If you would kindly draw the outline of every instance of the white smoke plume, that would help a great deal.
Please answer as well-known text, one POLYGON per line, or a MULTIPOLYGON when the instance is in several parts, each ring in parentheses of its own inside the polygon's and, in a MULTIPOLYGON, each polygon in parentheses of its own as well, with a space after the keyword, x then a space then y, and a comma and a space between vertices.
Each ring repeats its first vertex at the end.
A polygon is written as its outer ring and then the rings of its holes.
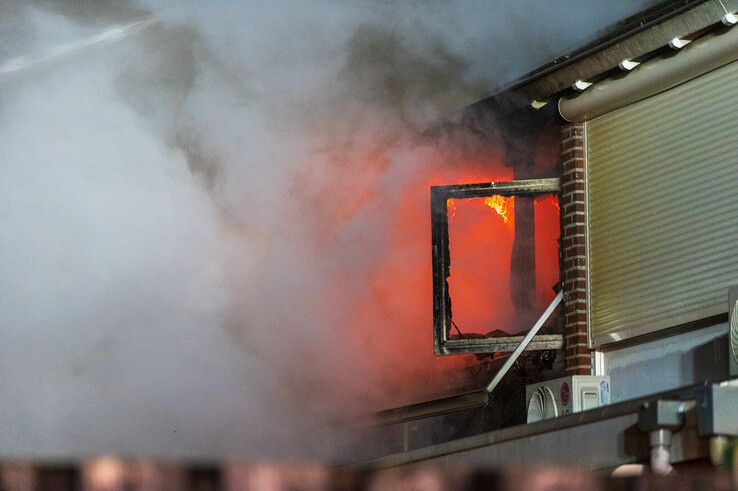
POLYGON ((0 329, 4 335, 0 348, 0 455, 72 458, 104 453, 209 459, 230 456, 329 457, 342 423, 356 415, 413 400, 444 388, 443 371, 466 363, 464 358, 438 360, 432 355, 427 190, 417 175, 452 173, 438 165, 439 150, 419 137, 424 128, 449 111, 491 94, 528 70, 592 37, 594 31, 646 6, 649 0, 553 3, 541 1, 389 2, 306 2, 6 0, 0 4, 0 329))

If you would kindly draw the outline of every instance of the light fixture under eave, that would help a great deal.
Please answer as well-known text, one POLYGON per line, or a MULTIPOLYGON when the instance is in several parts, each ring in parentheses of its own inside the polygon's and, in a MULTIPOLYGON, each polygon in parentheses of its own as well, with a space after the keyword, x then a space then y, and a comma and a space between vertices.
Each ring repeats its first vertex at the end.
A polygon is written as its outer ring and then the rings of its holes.
POLYGON ((680 49, 682 48, 691 42, 691 40, 683 38, 675 37, 669 42, 669 46, 673 49, 680 49))
POLYGON ((536 99, 533 99, 530 104, 532 108, 537 110, 542 108, 549 103, 547 102, 549 101, 540 101, 536 99))
POLYGON ((580 80, 577 80, 572 86, 575 90, 580 91, 580 92, 585 90, 592 85, 592 84, 593 83, 580 80))
POLYGON ((726 13, 726 14, 722 19, 722 23, 728 26, 732 26, 738 23, 738 15, 735 13, 726 13))
POLYGON ((640 65, 640 62, 635 61, 628 59, 623 59, 619 64, 619 68, 622 70, 626 71, 630 71, 640 65))

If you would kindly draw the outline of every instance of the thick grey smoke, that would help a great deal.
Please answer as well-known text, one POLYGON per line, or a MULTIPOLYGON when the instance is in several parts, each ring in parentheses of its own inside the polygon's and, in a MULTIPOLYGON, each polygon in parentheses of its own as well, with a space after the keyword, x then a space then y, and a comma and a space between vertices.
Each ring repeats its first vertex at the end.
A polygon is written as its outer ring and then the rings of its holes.
POLYGON ((404 403, 444 385, 440 372, 465 361, 433 359, 431 341, 429 283, 429 252, 413 230, 427 226, 427 216, 404 216, 399 210, 426 210, 426 188, 406 192, 437 158, 438 149, 421 142, 419 132, 442 114, 494 92, 513 78, 591 37, 594 31, 651 2, 575 1, 556 13, 549 2, 300 2, 5 0, 0 7, 0 327, 4 335, 0 348, 0 453, 7 456, 78 456, 105 453, 201 458, 241 455, 324 456, 331 446, 327 440, 347 417, 395 403, 404 403))

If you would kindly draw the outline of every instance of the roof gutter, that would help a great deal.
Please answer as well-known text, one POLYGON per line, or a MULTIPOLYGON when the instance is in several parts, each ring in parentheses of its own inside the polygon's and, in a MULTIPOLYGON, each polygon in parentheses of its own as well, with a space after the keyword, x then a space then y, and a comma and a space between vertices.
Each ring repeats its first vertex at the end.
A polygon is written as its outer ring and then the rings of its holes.
POLYGON ((691 0, 681 7, 675 9, 626 31, 614 37, 609 37, 599 42, 595 41, 586 47, 562 56, 531 72, 514 82, 510 89, 513 90, 530 84, 537 80, 545 77, 550 74, 563 69, 583 59, 587 58, 636 34, 646 30, 686 11, 705 1, 706 0, 691 0))
POLYGON ((567 90, 578 80, 587 81, 594 81, 602 74, 618 67, 622 61, 639 58, 664 47, 674 38, 684 37, 720 22, 726 11, 735 12, 738 8, 738 0, 702 0, 689 2, 684 5, 614 37, 605 39, 582 51, 568 55, 533 73, 516 83, 512 88, 523 88, 534 100, 545 101, 567 90))
POLYGON ((573 97, 562 97, 559 101, 559 112, 564 119, 573 122, 582 122, 659 93, 718 68, 738 60, 738 28, 732 28, 726 32, 709 34, 691 43, 673 56, 651 60, 642 64, 633 70, 626 76, 613 77, 594 84, 581 94, 573 97))

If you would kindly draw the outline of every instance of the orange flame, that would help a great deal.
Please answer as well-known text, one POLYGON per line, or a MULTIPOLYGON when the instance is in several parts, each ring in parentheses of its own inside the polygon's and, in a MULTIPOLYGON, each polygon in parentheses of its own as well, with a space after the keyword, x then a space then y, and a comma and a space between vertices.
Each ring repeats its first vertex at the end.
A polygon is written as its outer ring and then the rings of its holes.
POLYGON ((495 210, 502 218, 507 225, 509 218, 509 214, 512 210, 513 204, 513 197, 505 198, 501 196, 495 195, 496 196, 487 197, 485 200, 485 204, 489 207, 495 210))
POLYGON ((456 202, 453 198, 449 198, 448 200, 447 198, 447 211, 449 218, 450 219, 451 219, 455 216, 456 212, 456 202))

